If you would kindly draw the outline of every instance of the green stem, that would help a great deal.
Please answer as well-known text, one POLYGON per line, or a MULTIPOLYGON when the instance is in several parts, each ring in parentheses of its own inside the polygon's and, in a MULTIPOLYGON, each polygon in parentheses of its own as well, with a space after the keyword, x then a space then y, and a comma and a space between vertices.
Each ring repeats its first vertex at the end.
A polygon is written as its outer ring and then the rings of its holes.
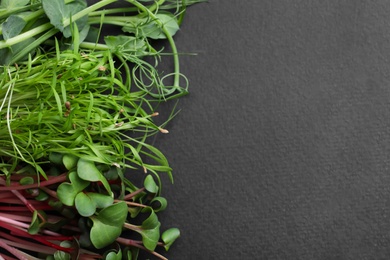
POLYGON ((71 21, 74 22, 79 19, 87 15, 92 12, 97 10, 107 5, 119 1, 117 0, 104 0, 97 2, 97 3, 90 6, 75 14, 70 18, 64 20, 63 25, 65 27, 69 25, 70 25, 71 21))
MULTIPOLYGON (((104 19, 104 24, 110 24, 120 26, 124 26, 132 22, 137 22, 139 19, 139 17, 133 16, 105 16, 104 19)), ((100 24, 101 22, 101 17, 89 17, 88 22, 90 24, 100 24)))
POLYGON ((18 13, 31 10, 32 9, 36 8, 41 6, 40 2, 39 4, 29 5, 12 9, 1 15, 0 14, 0 19, 2 19, 6 18, 15 13, 18 13))
POLYGON ((11 61, 10 64, 14 64, 37 47, 48 39, 55 35, 58 31, 56 28, 51 28, 51 29, 41 36, 27 47, 19 52, 15 55, 13 56, 11 61))
POLYGON ((151 7, 147 8, 149 7, 145 7, 151 12, 155 11, 155 10, 165 2, 165 0, 158 0, 160 1, 156 1, 151 7))
POLYGON ((83 48, 93 50, 103 50, 101 51, 109 50, 109 47, 107 45, 103 44, 88 42, 82 42, 81 44, 80 42, 80 47, 83 48))
POLYGON ((9 39, 0 41, 0 49, 6 48, 16 44, 24 41, 25 40, 29 39, 53 27, 54 26, 49 23, 45 23, 45 24, 39 26, 24 33, 18 35, 9 39))
MULTIPOLYGON (((172 36, 166 28, 164 24, 146 7, 142 4, 135 0, 125 0, 133 4, 141 10, 149 15, 162 29, 167 38, 168 41, 171 47, 173 55, 174 67, 174 81, 173 86, 180 90, 180 68, 179 57, 176 45, 174 40, 172 36)), ((158 2, 162 2, 164 1, 160 1, 158 2)))
POLYGON ((106 10, 100 10, 92 12, 89 15, 89 17, 105 15, 121 13, 137 12, 138 10, 138 9, 133 7, 129 7, 127 8, 114 8, 106 10))

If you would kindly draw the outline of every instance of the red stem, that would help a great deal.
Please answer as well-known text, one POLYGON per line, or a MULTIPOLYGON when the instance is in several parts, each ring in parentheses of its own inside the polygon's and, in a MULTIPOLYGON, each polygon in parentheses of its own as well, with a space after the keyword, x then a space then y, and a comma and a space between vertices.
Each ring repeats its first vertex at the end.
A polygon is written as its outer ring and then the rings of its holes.
POLYGON ((4 248, 6 250, 15 256, 19 258, 17 259, 24 260, 31 260, 27 257, 26 257, 25 253, 24 253, 19 250, 15 248, 10 246, 4 242, 4 241, 0 239, 0 247, 4 248))
POLYGON ((53 254, 57 251, 56 250, 50 247, 41 245, 31 242, 21 239, 3 232, 0 232, 1 237, 10 240, 6 242, 6 243, 15 247, 32 251, 37 252, 39 252, 47 254, 53 254))
POLYGON ((19 236, 33 239, 43 244, 62 251, 66 252, 70 252, 74 249, 71 248, 68 248, 62 247, 58 245, 44 239, 43 239, 39 236, 32 235, 27 232, 26 231, 8 224, 6 223, 1 223, 1 227, 5 228, 11 231, 11 234, 14 234, 19 236))
MULTIPOLYGON (((0 187, 0 191, 24 190, 27 189, 43 187, 62 182, 66 181, 67 177, 67 173, 64 173, 60 175, 49 179, 50 180, 43 181, 39 183, 30 184, 26 185, 20 185, 19 183, 15 182, 14 181, 11 185, 7 186, 0 187)), ((5 185, 7 185, 6 184, 5 180, 1 179, 0 180, 0 184, 5 185)))
POLYGON ((136 195, 144 191, 145 190, 144 186, 143 188, 137 190, 129 194, 124 197, 124 200, 128 200, 132 198, 136 195))

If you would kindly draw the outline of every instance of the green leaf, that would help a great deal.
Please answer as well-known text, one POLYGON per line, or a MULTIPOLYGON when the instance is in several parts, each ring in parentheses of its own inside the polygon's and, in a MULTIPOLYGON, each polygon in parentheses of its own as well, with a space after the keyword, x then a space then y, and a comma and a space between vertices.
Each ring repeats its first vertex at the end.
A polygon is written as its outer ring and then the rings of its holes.
POLYGON ((70 182, 65 182, 60 184, 57 189, 57 195, 60 201, 64 204, 68 206, 73 206, 74 204, 75 199, 78 193, 84 190, 89 184, 89 182, 81 179, 78 176, 76 172, 72 171, 68 175, 70 182))
POLYGON ((64 29, 63 20, 70 17, 71 14, 69 9, 64 0, 42 0, 42 5, 44 10, 46 14, 50 20, 51 24, 61 31, 65 30, 64 29))
POLYGON ((80 192, 76 195, 75 200, 75 206, 80 215, 86 217, 92 216, 95 213, 96 209, 96 205, 94 201, 86 194, 84 192, 80 192))
POLYGON ((140 225, 141 230, 134 230, 140 234, 141 234, 143 243, 145 247, 149 250, 154 251, 154 250, 157 245, 160 235, 160 223, 157 216, 153 210, 152 208, 148 207, 142 210, 143 213, 149 211, 150 213, 149 217, 143 221, 141 227, 140 225))
POLYGON ((46 201, 49 197, 49 195, 45 192, 41 190, 39 190, 39 193, 36 197, 35 195, 35 200, 40 201, 46 201))
POLYGON ((140 39, 130 36, 118 35, 120 36, 105 36, 104 40, 107 46, 110 48, 112 52, 121 54, 125 53, 130 55, 141 56, 145 53, 142 52, 147 48, 146 42, 140 39))
POLYGON ((57 189, 57 195, 60 201, 64 204, 68 206, 73 206, 74 204, 75 198, 79 192, 80 191, 75 190, 73 186, 69 183, 63 183, 59 185, 57 189))
POLYGON ((176 228, 171 228, 165 231, 164 231, 161 237, 164 243, 164 248, 168 251, 170 247, 174 242, 176 239, 180 237, 180 230, 176 228))
POLYGON ((118 252, 114 252, 112 251, 108 253, 104 259, 107 260, 122 260, 122 250, 121 252, 120 248, 118 252))
MULTIPOLYGON (((36 38, 32 37, 28 39, 13 45, 13 46, 8 48, 4 48, 0 49, 0 64, 3 65, 9 65, 12 60, 14 56, 14 54, 18 54, 20 51, 24 49, 35 41, 35 39, 36 38)), ((26 56, 21 59, 25 59, 27 56, 27 55, 26 56)), ((1 40, 3 38, 1 37, 0 37, 1 40)), ((30 52, 33 53, 34 51, 30 52)))
POLYGON ((63 155, 62 161, 64 165, 67 170, 71 170, 76 167, 77 163, 79 159, 79 158, 73 155, 69 154, 64 154, 66 155, 63 155))
POLYGON ((28 176, 23 178, 18 182, 22 185, 27 185, 32 184, 34 183, 34 179, 32 177, 28 177, 28 176))
POLYGON ((75 206, 81 216, 87 217, 91 216, 96 212, 96 208, 105 208, 111 205, 112 205, 113 201, 114 201, 112 197, 104 194, 88 192, 89 193, 79 192, 75 198, 75 206))
POLYGON ((20 34, 20 33, 26 25, 26 23, 24 19, 19 16, 15 15, 12 15, 7 18, 7 19, 2 25, 2 31, 4 39, 7 40, 11 38, 20 34))
POLYGON ((8 10, 19 7, 22 7, 26 5, 31 1, 29 0, 1 0, 0 3, 0 8, 8 9, 8 10))
POLYGON ((77 167, 77 173, 80 178, 87 181, 95 182, 100 181, 108 192, 111 194, 111 189, 109 184, 107 180, 100 171, 99 171, 94 162, 86 160, 82 158, 78 160, 77 167))
POLYGON ((149 17, 142 18, 138 19, 138 23, 130 23, 126 26, 121 29, 126 32, 133 33, 136 35, 153 39, 165 39, 167 38, 163 28, 173 37, 179 29, 179 25, 177 19, 173 14, 166 12, 162 12, 155 15, 158 22, 157 22, 149 17))
MULTIPOLYGON (((70 26, 65 26, 64 20, 71 19, 72 15, 73 15, 87 7, 86 1, 82 0, 76 0, 66 5, 64 0, 42 0, 42 5, 44 10, 46 14, 49 18, 51 24, 62 32, 66 38, 70 37, 72 34, 70 26)), ((76 21, 78 27, 81 31, 87 23, 88 16, 84 16, 84 17, 76 21)))
MULTIPOLYGON (((81 11, 87 7, 87 2, 84 0, 77 0, 68 4, 67 5, 70 11, 71 15, 73 15, 81 11)), ((81 36, 79 37, 83 37, 85 38, 88 32, 89 28, 89 26, 86 28, 88 20, 88 16, 84 16, 76 21, 77 26, 79 31, 83 31, 81 36)), ((66 26, 63 31, 63 35, 67 38, 69 38, 72 34, 71 27, 73 26, 66 26)), ((71 16, 67 17, 68 18, 71 16)))
POLYGON ((94 162, 83 159, 79 159, 78 163, 77 164, 77 173, 78 175, 81 179, 93 182, 96 182, 101 180, 102 176, 101 172, 98 170, 94 162))
POLYGON ((28 233, 31 234, 37 234, 39 232, 40 226, 40 221, 38 217, 38 212, 35 210, 33 213, 32 220, 30 225, 28 229, 28 233))
POLYGON ((59 250, 55 252, 54 255, 54 259, 57 260, 71 260, 71 255, 68 253, 61 251, 60 252, 59 250))
POLYGON ((106 195, 99 193, 87 193, 88 196, 93 200, 96 205, 97 208, 105 208, 113 204, 114 200, 112 196, 106 195))
POLYGON ((63 163, 63 154, 55 152, 50 152, 49 157, 50 162, 58 165, 62 165, 63 163))
POLYGON ((152 251, 154 251, 157 245, 160 235, 159 229, 160 227, 160 222, 159 225, 155 227, 152 229, 143 230, 143 231, 139 233, 141 234, 143 243, 146 248, 152 251))
POLYGON ((163 197, 156 197, 152 199, 150 203, 154 211, 157 212, 165 210, 167 206, 167 200, 163 197))
POLYGON ((110 244, 116 240, 122 232, 122 228, 124 224, 128 214, 126 202, 119 202, 101 210, 97 216, 92 216, 89 218, 93 221, 93 225, 91 229, 90 236, 92 244, 98 249, 100 249, 110 244))
POLYGON ((124 259, 127 260, 137 260, 138 258, 139 252, 139 248, 131 247, 127 247, 124 249, 123 256, 124 254, 124 259))
POLYGON ((144 186, 146 190, 152 193, 157 193, 159 189, 158 185, 155 182, 153 176, 149 174, 150 175, 147 175, 144 181, 144 186))

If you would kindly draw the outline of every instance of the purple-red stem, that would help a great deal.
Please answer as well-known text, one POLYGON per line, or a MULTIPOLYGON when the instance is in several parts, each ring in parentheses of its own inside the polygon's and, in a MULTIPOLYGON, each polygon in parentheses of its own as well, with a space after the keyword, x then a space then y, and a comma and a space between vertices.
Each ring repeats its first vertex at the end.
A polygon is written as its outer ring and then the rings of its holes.
POLYGON ((43 187, 62 182, 66 181, 67 177, 67 173, 64 173, 60 175, 49 179, 50 180, 43 181, 39 183, 30 184, 26 185, 20 185, 19 183, 15 183, 15 182, 8 186, 5 186, 6 184, 5 180, 4 180, 0 178, 0 184, 5 185, 2 187, 0 187, 0 191, 25 190, 25 189, 38 188, 43 187))

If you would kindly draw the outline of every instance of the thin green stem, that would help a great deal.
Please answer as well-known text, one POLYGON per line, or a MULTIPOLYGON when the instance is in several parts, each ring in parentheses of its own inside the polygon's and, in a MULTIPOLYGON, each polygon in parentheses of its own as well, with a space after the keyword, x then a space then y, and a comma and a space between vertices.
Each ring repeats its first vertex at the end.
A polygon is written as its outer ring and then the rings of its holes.
POLYGON ((74 22, 83 17, 94 11, 95 11, 107 5, 119 1, 117 0, 102 0, 92 5, 73 15, 72 16, 71 18, 68 18, 64 20, 63 25, 65 27, 69 25, 70 25, 71 21, 74 22))
POLYGON ((163 23, 156 17, 154 13, 149 10, 149 9, 139 2, 135 0, 126 0, 129 2, 133 4, 137 7, 142 11, 148 14, 162 29, 167 38, 168 41, 171 47, 172 51, 174 66, 174 79, 173 86, 180 90, 180 69, 179 56, 175 42, 172 36, 167 29, 163 23))
POLYGON ((0 49, 4 49, 5 48, 10 47, 18 43, 22 42, 31 38, 35 36, 52 28, 54 26, 50 23, 45 23, 45 24, 38 26, 24 33, 22 33, 16 36, 6 40, 1 40, 0 43, 0 49))

